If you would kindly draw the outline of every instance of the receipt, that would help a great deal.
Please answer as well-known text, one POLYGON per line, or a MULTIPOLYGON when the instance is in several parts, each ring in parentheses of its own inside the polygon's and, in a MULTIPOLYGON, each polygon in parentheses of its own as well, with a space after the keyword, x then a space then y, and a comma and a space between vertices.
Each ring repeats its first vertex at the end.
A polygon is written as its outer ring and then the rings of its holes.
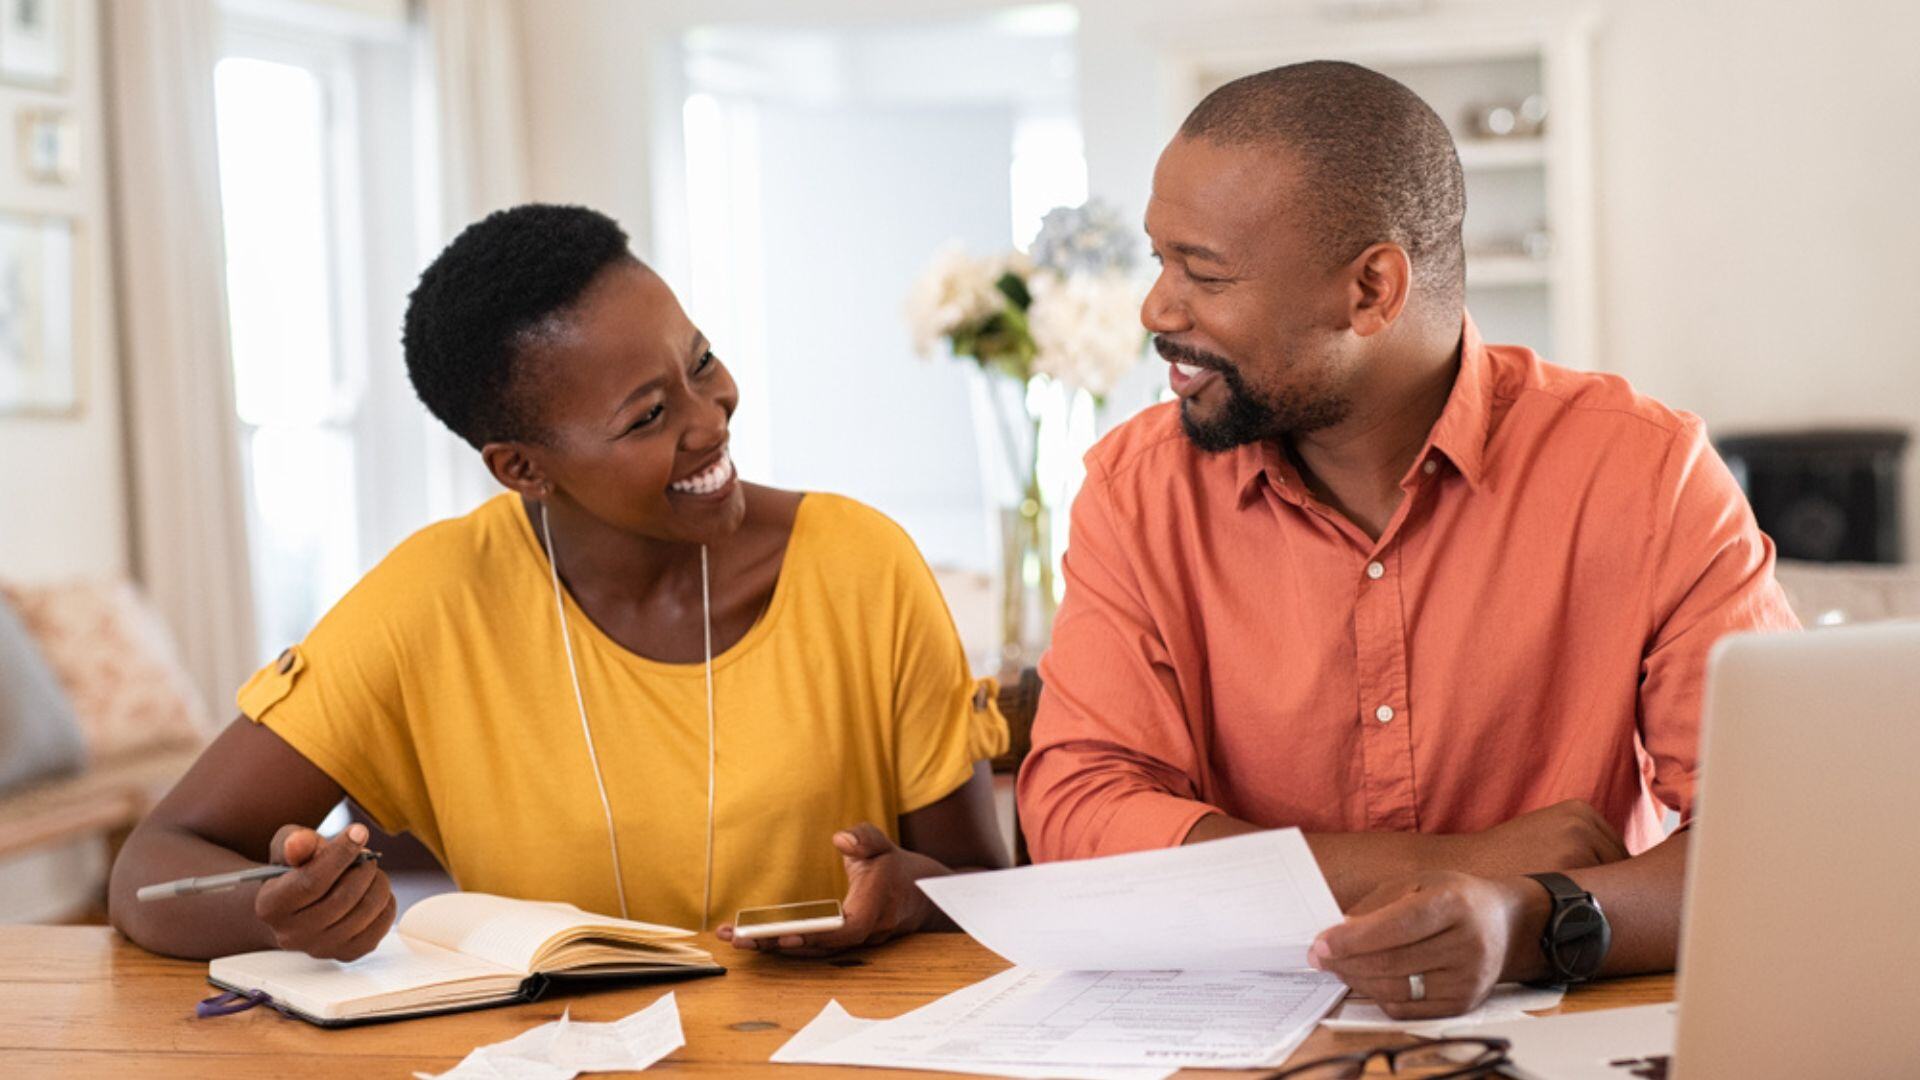
POLYGON ((602 1023, 570 1021, 570 1008, 560 1019, 531 1029, 509 1040, 476 1048, 453 1069, 437 1076, 416 1071, 416 1080, 568 1080, 584 1072, 642 1071, 684 1045, 685 1039, 674 994, 670 992, 655 1003, 618 1021, 602 1023))

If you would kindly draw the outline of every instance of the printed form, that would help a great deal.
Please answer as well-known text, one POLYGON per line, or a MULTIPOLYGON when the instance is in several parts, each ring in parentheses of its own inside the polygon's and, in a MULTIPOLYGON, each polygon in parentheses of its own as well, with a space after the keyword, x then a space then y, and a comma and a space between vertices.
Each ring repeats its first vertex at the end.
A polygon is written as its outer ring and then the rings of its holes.
POLYGON ((1304 953, 1316 934, 1342 917, 1299 831, 1279 830, 1174 849, 922 881, 922 887, 958 925, 1018 966, 891 1021, 859 1021, 833 1006, 778 1053, 774 1060, 996 1073, 1017 1076, 1150 1077, 1183 1067, 1258 1067, 1282 1062, 1347 991, 1335 977, 1306 969, 1304 953))

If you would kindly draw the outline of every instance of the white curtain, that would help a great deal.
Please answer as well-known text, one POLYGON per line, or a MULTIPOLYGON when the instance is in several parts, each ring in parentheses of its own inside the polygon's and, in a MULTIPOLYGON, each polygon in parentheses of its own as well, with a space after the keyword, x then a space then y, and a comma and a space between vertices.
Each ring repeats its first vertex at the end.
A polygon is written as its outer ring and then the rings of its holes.
POLYGON ((141 582, 170 625, 190 674, 209 702, 227 702, 256 665, 244 487, 229 348, 213 81, 218 20, 211 0, 168 0, 164 3, 103 3, 118 320, 126 389, 135 567, 141 582))
MULTIPOLYGON (((431 201, 420 217, 430 225, 426 249, 435 253, 467 225, 494 210, 526 202, 529 183, 525 143, 520 41, 515 4, 466 0, 419 0, 415 13, 423 38, 422 57, 428 92, 419 96, 425 105, 424 128, 433 135, 421 141, 423 156, 418 165, 431 201)), ((434 516, 462 513, 500 490, 471 447, 436 424, 429 441, 434 516)))

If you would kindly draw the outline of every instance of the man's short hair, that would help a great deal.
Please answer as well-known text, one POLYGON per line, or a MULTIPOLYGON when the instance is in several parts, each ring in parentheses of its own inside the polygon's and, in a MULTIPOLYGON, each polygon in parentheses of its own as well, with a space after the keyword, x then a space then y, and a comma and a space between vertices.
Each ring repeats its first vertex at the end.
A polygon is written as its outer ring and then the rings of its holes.
POLYGON ((1461 226, 1465 211, 1464 179, 1452 137, 1435 111, 1404 85, 1375 71, 1347 62, 1312 61, 1272 69, 1232 81, 1211 92, 1184 121, 1180 135, 1228 146, 1285 147, 1302 167, 1301 213, 1330 266, 1345 263, 1376 242, 1393 242, 1407 250, 1415 269, 1416 290, 1456 308, 1464 302, 1464 261, 1461 226))
POLYGON ((517 384, 526 345, 548 320, 572 307, 600 273, 615 262, 637 262, 619 225, 602 213, 580 206, 526 204, 494 212, 463 230, 423 272, 405 313, 402 340, 409 377, 422 403, 451 430, 476 448, 498 441, 539 441, 545 434, 538 429, 530 396, 517 384))

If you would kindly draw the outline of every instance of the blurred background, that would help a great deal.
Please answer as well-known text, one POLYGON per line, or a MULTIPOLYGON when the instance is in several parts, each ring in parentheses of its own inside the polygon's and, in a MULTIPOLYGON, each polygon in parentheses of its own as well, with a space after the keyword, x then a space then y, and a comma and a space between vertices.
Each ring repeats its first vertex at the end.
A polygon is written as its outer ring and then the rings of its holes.
POLYGON ((1920 6, 1863 0, 1217 0, 1026 3, 926 0, 0 0, 0 178, 0 690, 0 921, 95 919, 112 845, 233 712, 233 689, 291 642, 393 545, 430 520, 464 512, 496 490, 472 452, 429 419, 405 382, 397 330, 412 280, 455 231, 489 210, 529 200, 587 203, 616 217, 714 342, 742 387, 734 456, 749 480, 854 495, 901 521, 936 568, 977 669, 1014 672, 1042 649, 1079 455, 1101 433, 1161 397, 1166 372, 1129 319, 1148 279, 1137 230, 1157 153, 1190 107, 1221 81, 1295 59, 1350 58, 1400 77, 1454 127, 1468 184, 1469 306, 1489 339, 1529 345, 1560 364, 1621 374, 1642 391, 1704 416, 1789 562, 1782 571, 1808 624, 1920 613, 1920 582, 1906 564, 1920 500, 1905 444, 1920 415, 1920 347, 1906 318, 1920 292, 1920 6), (954 356, 954 298, 1008 302, 1002 270, 1034 286, 1038 357, 954 356), (1109 266, 1072 270, 1031 249, 1043 223, 1063 236, 1127 237, 1109 266))

